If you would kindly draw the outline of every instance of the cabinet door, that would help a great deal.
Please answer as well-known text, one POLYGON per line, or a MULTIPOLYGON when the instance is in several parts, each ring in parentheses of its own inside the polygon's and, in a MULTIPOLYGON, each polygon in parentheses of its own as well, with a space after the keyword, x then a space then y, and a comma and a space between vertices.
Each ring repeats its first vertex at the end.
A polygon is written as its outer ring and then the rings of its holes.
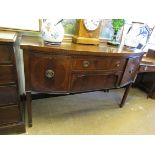
POLYGON ((136 57, 134 58, 129 58, 127 62, 125 70, 120 84, 122 86, 134 81, 139 67, 141 57, 136 57))
POLYGON ((50 91, 59 92, 59 91, 63 92, 68 90, 68 86, 69 78, 68 73, 69 75, 70 59, 70 58, 66 56, 52 55, 37 53, 31 53, 30 60, 30 69, 31 87, 32 91, 38 91, 45 92, 50 91))

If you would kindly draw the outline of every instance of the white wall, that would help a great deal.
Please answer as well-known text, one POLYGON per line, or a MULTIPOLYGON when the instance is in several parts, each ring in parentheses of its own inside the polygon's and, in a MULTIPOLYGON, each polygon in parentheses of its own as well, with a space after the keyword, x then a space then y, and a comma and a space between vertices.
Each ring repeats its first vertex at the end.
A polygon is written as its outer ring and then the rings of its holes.
POLYGON ((39 20, 37 19, 30 18, 28 19, 24 19, 26 18, 22 19, 23 18, 19 19, 9 18, 10 19, 2 18, 0 20, 0 27, 9 28, 20 29, 24 30, 28 30, 39 31, 39 20))

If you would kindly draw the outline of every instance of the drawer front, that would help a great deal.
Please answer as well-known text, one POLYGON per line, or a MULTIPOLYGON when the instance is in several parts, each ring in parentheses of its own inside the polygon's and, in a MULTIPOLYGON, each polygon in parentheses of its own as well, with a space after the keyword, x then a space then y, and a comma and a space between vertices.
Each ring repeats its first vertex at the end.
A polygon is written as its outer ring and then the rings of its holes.
POLYGON ((122 79, 120 85, 122 85, 120 86, 125 85, 129 83, 134 81, 137 73, 138 73, 139 63, 140 65, 140 59, 142 58, 139 57, 135 57, 137 58, 129 58, 129 59, 126 66, 122 79))
POLYGON ((139 72, 155 72, 155 66, 150 66, 144 65, 140 65, 139 72))
POLYGON ((119 71, 123 70, 125 63, 125 59, 120 59, 108 57, 96 58, 84 57, 80 57, 82 58, 73 58, 72 63, 72 69, 75 70, 119 70, 119 71))
POLYGON ((0 86, 0 106, 7 105, 18 104, 18 100, 17 87, 15 86, 0 86))
POLYGON ((31 54, 30 66, 31 84, 31 88, 32 90, 41 91, 66 91, 68 90, 69 76, 70 60, 68 57, 62 56, 51 56, 47 54, 41 54, 37 53, 35 54, 31 54))
POLYGON ((21 119, 21 118, 18 106, 16 105, 12 105, 14 106, 10 106, 0 107, 0 124, 4 124, 13 123, 19 122, 21 119))
POLYGON ((76 73, 72 74, 71 83, 71 91, 75 92, 78 91, 80 92, 84 91, 88 91, 104 89, 108 89, 116 87, 120 79, 121 73, 122 72, 116 73, 76 73))
POLYGON ((0 45, 0 63, 9 63, 13 62, 13 47, 8 45, 0 45))
POLYGON ((15 67, 12 65, 0 65, 0 84, 7 83, 16 82, 16 76, 15 67))

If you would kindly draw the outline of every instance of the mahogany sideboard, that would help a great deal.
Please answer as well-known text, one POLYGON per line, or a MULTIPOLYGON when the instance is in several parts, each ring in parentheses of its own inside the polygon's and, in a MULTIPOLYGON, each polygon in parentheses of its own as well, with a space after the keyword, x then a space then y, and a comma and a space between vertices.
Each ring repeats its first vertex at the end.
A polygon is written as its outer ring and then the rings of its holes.
POLYGON ((28 114, 28 125, 32 127, 31 91, 40 92, 66 94, 72 93, 92 91, 101 90, 107 90, 115 88, 126 87, 120 106, 121 108, 124 104, 131 85, 134 82, 140 62, 144 53, 142 52, 137 52, 126 49, 124 49, 120 52, 118 48, 102 44, 98 46, 92 45, 88 45, 76 44, 69 42, 64 42, 59 46, 51 46, 45 45, 41 37, 37 37, 23 36, 20 44, 20 48, 23 49, 24 57, 25 84, 26 88, 26 102, 28 114))
POLYGON ((15 32, 12 32, 0 31, 0 134, 9 134, 24 133, 25 131, 25 123, 23 118, 24 107, 21 102, 20 99, 19 91, 18 86, 18 79, 16 65, 14 50, 15 43, 17 35, 15 32))

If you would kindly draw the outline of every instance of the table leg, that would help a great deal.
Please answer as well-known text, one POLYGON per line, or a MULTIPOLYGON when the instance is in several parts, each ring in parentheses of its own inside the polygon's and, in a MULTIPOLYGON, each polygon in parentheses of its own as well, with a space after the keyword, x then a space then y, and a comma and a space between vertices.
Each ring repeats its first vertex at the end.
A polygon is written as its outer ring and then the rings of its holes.
POLYGON ((127 96, 131 87, 132 83, 131 82, 128 86, 127 84, 125 91, 121 102, 120 107, 121 108, 124 106, 127 96))
POLYGON ((28 120, 28 127, 32 127, 32 110, 31 97, 31 92, 26 92, 26 104, 27 108, 28 120))
POLYGON ((148 98, 152 95, 153 91, 155 88, 155 82, 154 82, 148 93, 147 98, 148 98))

